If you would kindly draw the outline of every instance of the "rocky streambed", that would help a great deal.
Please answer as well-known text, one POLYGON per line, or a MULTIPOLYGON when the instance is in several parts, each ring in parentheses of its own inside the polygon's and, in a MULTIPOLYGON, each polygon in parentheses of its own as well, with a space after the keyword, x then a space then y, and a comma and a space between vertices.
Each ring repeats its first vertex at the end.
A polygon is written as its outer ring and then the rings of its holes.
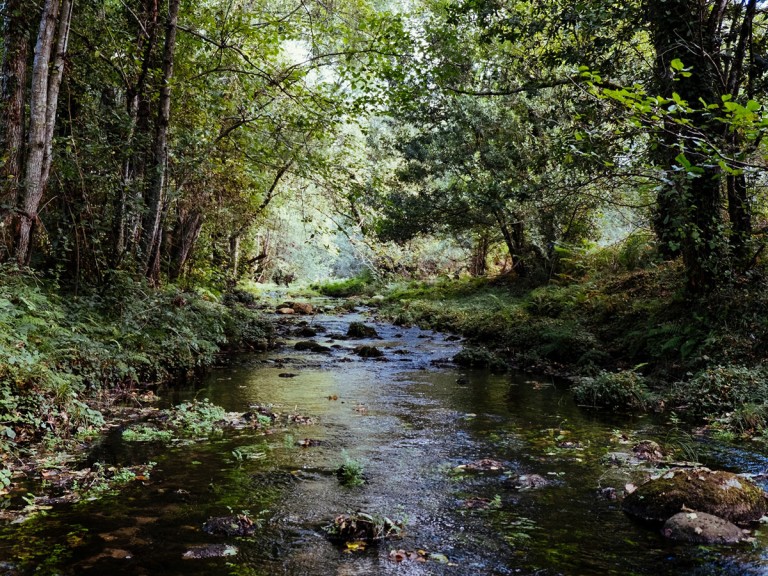
MULTIPOLYGON (((574 404, 567 390, 547 378, 457 368, 450 360, 462 349, 456 337, 382 323, 362 313, 331 315, 284 305, 277 314, 283 345, 276 351, 250 355, 211 373, 201 386, 160 393, 166 403, 187 405, 207 414, 216 405, 232 416, 217 428, 182 438, 160 437, 135 426, 116 430, 97 450, 82 457, 107 469, 154 464, 118 490, 46 507, 18 524, 6 523, 0 531, 0 574, 176 574, 301 575, 354 574, 510 574, 565 575, 764 574, 768 569, 767 539, 760 532, 763 479, 768 460, 759 449, 718 445, 651 418, 587 413, 574 404), (698 484, 711 480, 730 495, 753 483, 746 476, 754 476, 757 488, 748 498, 750 514, 732 516, 687 498, 698 484), (676 491, 683 496, 671 499, 658 510, 644 505, 676 491), (655 483, 673 480, 684 488, 663 487, 648 496, 655 483), (720 539, 704 540, 700 536, 710 529, 720 539)), ((4 505, 19 506, 18 497, 4 505)))

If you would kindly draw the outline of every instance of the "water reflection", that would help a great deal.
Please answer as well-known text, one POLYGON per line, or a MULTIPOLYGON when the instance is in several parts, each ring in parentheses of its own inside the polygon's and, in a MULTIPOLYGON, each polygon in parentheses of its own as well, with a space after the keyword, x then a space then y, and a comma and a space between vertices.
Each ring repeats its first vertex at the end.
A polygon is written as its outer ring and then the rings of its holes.
MULTIPOLYGON (((264 436, 250 431, 232 432, 216 440, 158 451, 157 447, 123 445, 117 437, 100 452, 98 459, 123 462, 153 458, 158 462, 150 483, 119 497, 59 510, 30 524, 4 529, 0 560, 9 561, 29 547, 50 546, 62 556, 48 573, 79 574, 347 575, 370 574, 513 574, 570 575, 761 574, 768 570, 762 547, 717 550, 671 545, 650 528, 633 523, 598 488, 624 481, 600 460, 605 453, 622 449, 622 437, 668 440, 670 431, 646 418, 599 418, 576 407, 562 385, 520 374, 502 376, 442 366, 459 348, 440 335, 378 324, 381 339, 364 342, 384 349, 386 361, 363 360, 353 353, 355 342, 318 337, 320 343, 337 346, 328 355, 293 351, 291 339, 278 354, 248 358, 247 364, 214 371, 200 388, 181 391, 176 399, 207 398, 231 411, 247 411, 253 404, 270 405, 273 410, 311 415, 316 422, 264 436), (325 539, 322 527, 339 514, 359 510, 383 514, 407 523, 404 538, 350 554, 325 539), (256 536, 245 538, 211 537, 200 530, 207 517, 245 513, 257 524, 256 536), (334 472, 346 457, 361 463, 369 483, 357 488, 341 487, 334 472), (237 556, 202 560, 182 560, 185 550, 213 543, 237 546, 237 556), (547 480, 547 488, 515 492, 507 482, 511 474, 538 475, 547 480), (506 472, 469 473, 460 466, 487 457, 502 463, 506 472), (435 560, 394 562, 389 558, 392 548, 436 554, 435 560), (308 448, 300 445, 307 439, 318 441, 308 448)), ((697 450, 712 463, 754 473, 766 467, 766 457, 750 450, 724 451, 703 444, 697 450)), ((351 318, 318 317, 329 333, 343 333, 351 318)))

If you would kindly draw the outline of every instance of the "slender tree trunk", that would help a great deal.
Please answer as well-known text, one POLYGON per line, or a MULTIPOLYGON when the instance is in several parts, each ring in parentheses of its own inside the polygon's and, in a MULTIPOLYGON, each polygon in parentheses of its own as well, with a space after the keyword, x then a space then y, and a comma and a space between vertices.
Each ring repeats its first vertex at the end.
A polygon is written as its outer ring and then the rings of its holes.
POLYGON ((30 115, 26 162, 25 185, 20 201, 19 213, 20 219, 16 245, 16 259, 19 264, 24 265, 28 263, 31 252, 31 241, 33 230, 38 218, 37 211, 46 187, 50 170, 53 132, 55 123, 59 89, 62 77, 71 17, 71 0, 45 0, 35 51, 30 92, 30 115))
MULTIPOLYGON (((142 137, 148 133, 150 128, 149 109, 146 93, 147 80, 154 58, 154 50, 157 43, 159 14, 156 0, 142 0, 141 15, 143 21, 135 27, 137 49, 143 54, 141 70, 135 81, 126 87, 126 110, 128 118, 120 189, 115 196, 112 223, 112 237, 113 255, 111 263, 112 267, 118 267, 126 253, 135 248, 136 232, 140 218, 136 217, 136 207, 141 204, 141 192, 137 193, 137 183, 142 181, 145 173, 144 169, 146 156, 142 137)), ((133 19, 135 15, 130 13, 129 18, 133 19)))
POLYGON ((159 253, 161 234, 162 213, 167 172, 168 146, 168 129, 170 121, 171 89, 178 16, 180 0, 169 0, 168 17, 163 55, 162 78, 151 171, 145 201, 145 212, 142 224, 142 240, 141 244, 144 273, 154 281, 159 280, 159 253))
POLYGON ((240 243, 241 239, 240 235, 232 235, 230 238, 230 279, 236 283, 238 276, 240 261, 240 243))
POLYGON ((495 211, 494 216, 498 224, 508 250, 511 262, 511 268, 519 275, 525 275, 526 271, 523 260, 519 257, 522 252, 523 230, 521 220, 510 225, 508 215, 503 211, 495 211))
POLYGON ((171 281, 175 281, 181 277, 185 266, 193 250, 195 244, 201 232, 204 219, 202 213, 196 210, 188 211, 182 210, 179 214, 174 236, 173 249, 171 259, 171 265, 169 274, 171 281))
POLYGON ((24 114, 30 38, 29 39, 30 13, 34 13, 35 9, 27 0, 8 0, 5 4, 5 14, 2 24, 2 43, 3 49, 0 92, 0 149, 5 153, 4 160, 0 165, 0 219, 4 232, 2 240, 5 250, 4 259, 13 255, 13 235, 7 232, 11 227, 15 209, 18 203, 23 169, 24 135, 24 114))
POLYGON ((473 247, 469 271, 471 276, 476 277, 485 275, 487 270, 487 260, 489 245, 489 241, 488 234, 483 232, 478 237, 473 247))
POLYGON ((728 210, 731 227, 731 243, 735 257, 742 264, 748 257, 747 247, 752 234, 752 220, 745 174, 729 175, 727 179, 728 210))

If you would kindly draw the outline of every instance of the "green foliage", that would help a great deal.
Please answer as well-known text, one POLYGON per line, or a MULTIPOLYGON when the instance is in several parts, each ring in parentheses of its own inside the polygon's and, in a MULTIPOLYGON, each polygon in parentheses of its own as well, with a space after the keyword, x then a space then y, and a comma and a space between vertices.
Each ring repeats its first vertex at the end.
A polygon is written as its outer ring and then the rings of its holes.
POLYGON ((353 278, 319 284, 312 284, 312 288, 325 296, 341 298, 353 296, 370 295, 375 292, 376 287, 373 283, 373 279, 369 272, 353 278))
POLYGON ((625 371, 613 372, 602 371, 597 376, 581 378, 572 388, 576 400, 583 405, 622 411, 644 411, 652 398, 643 376, 634 370, 625 371))
POLYGON ((765 405, 768 394, 768 374, 763 367, 727 366, 715 365, 698 372, 688 380, 675 383, 671 392, 671 399, 695 416, 718 416, 734 410, 742 410, 741 416, 737 415, 734 421, 742 417, 743 423, 748 426, 748 420, 757 420, 760 412, 757 407, 765 405), (748 416, 751 411, 755 416, 748 416))
POLYGON ((122 432, 122 439, 129 442, 169 442, 173 437, 172 431, 162 429, 146 424, 142 424, 129 427, 122 432))
POLYGON ((343 486, 354 487, 364 485, 366 481, 363 470, 363 466, 360 462, 350 458, 348 454, 343 454, 344 460, 342 464, 336 472, 339 481, 343 486))
POLYGON ((187 436, 193 437, 208 436, 218 429, 218 424, 226 417, 226 412, 223 408, 212 403, 206 399, 199 401, 195 400, 191 402, 183 403, 178 406, 174 409, 169 411, 169 423, 173 428, 187 436))
MULTIPOLYGON (((224 346, 246 347, 255 341, 268 342, 272 335, 271 328, 258 313, 239 304, 227 308, 202 296, 169 287, 163 290, 155 290, 122 274, 116 274, 108 290, 92 290, 76 298, 65 299, 57 295, 58 287, 28 272, 5 266, 0 277, 0 447, 7 449, 20 442, 40 438, 46 435, 67 436, 101 427, 103 416, 89 403, 100 389, 122 389, 167 381, 210 366, 224 346)), ((189 406, 188 411, 205 420, 207 407, 189 406)))
POLYGON ((482 368, 486 368, 495 373, 503 373, 507 371, 508 367, 504 361, 496 355, 484 348, 472 347, 474 348, 465 348, 453 357, 453 361, 460 366, 482 368))

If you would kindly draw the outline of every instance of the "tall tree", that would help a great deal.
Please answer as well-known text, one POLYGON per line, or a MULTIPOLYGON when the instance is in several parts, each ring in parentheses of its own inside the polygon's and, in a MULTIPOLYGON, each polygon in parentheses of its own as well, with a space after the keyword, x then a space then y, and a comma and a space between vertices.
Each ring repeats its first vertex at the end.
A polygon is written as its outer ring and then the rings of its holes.
POLYGON ((0 166, 0 219, 3 229, 3 238, 2 242, 6 258, 12 254, 14 237, 10 230, 17 205, 22 175, 25 129, 25 109, 31 21, 36 11, 30 0, 10 0, 5 2, 2 14, 2 64, 0 90, 0 148, 3 152, 3 160, 0 166))
POLYGON ((59 91, 64 73, 65 59, 67 52, 73 4, 72 0, 45 0, 34 54, 29 101, 30 114, 25 167, 24 188, 19 199, 19 221, 16 245, 16 259, 19 264, 28 264, 31 252, 32 233, 39 217, 37 212, 48 182, 52 162, 53 138, 57 112, 59 91))

